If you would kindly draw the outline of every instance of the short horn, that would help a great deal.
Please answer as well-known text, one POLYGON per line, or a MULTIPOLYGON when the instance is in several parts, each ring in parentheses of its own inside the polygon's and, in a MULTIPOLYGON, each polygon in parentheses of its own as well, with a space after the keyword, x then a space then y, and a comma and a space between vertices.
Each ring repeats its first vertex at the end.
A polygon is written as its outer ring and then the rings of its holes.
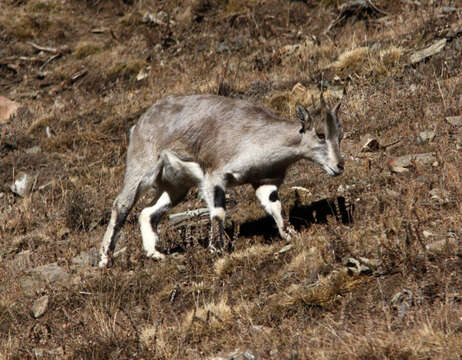
POLYGON ((327 105, 326 107, 326 103, 324 97, 324 91, 325 90, 321 89, 320 97, 320 101, 321 107, 322 109, 326 109, 327 105))

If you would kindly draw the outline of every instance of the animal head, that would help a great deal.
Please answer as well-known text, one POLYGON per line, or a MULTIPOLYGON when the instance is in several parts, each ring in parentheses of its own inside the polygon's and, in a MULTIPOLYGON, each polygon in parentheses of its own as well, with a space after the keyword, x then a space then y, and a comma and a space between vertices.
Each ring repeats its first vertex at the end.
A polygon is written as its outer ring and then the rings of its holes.
POLYGON ((343 137, 343 127, 341 122, 338 117, 340 102, 330 109, 326 105, 322 92, 320 97, 321 107, 321 131, 317 131, 315 124, 308 110, 299 104, 296 105, 297 118, 301 121, 302 126, 300 130, 302 137, 301 145, 304 151, 305 157, 310 159, 320 166, 331 176, 336 176, 342 174, 344 170, 344 161, 340 149, 340 143, 343 137))

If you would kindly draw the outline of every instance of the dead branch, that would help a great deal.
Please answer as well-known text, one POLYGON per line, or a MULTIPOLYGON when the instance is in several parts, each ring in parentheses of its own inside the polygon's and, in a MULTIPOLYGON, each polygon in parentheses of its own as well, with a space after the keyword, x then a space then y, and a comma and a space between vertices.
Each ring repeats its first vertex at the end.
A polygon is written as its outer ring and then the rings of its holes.
POLYGON ((55 54, 59 52, 59 50, 55 48, 50 47, 46 47, 38 45, 32 42, 28 42, 28 44, 32 46, 34 48, 40 51, 50 52, 55 54))

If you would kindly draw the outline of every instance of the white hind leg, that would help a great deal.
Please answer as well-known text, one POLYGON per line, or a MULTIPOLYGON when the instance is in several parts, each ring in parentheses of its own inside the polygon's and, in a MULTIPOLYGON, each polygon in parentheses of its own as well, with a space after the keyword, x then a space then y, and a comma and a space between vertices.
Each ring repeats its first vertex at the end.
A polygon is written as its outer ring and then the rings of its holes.
POLYGON ((201 169, 198 164, 191 162, 183 161, 175 154, 169 151, 165 150, 161 152, 157 173, 159 177, 154 180, 158 185, 160 189, 160 196, 154 206, 144 208, 139 217, 143 246, 147 256, 157 260, 165 259, 165 255, 157 251, 155 247, 159 239, 157 230, 157 226, 164 214, 184 198, 189 188, 202 180, 203 174, 201 169))
POLYGON ((165 190, 161 195, 154 206, 143 209, 139 217, 139 222, 141 231, 143 246, 147 256, 156 260, 161 260, 165 258, 165 255, 156 250, 155 246, 159 239, 159 236, 157 232, 157 226, 161 218, 172 206, 172 202, 169 194, 165 190))
POLYGON ((130 182, 126 182, 113 204, 110 221, 101 244, 100 251, 100 256, 99 267, 104 268, 108 263, 112 252, 114 251, 119 232, 136 200, 139 194, 139 181, 134 181, 130 182))

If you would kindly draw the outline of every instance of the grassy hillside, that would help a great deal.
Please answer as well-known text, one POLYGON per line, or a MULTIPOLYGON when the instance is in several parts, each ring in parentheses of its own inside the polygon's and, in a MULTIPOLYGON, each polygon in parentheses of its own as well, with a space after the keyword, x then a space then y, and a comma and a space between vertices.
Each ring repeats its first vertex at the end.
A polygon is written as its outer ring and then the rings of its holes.
MULTIPOLYGON (((459 359, 462 353, 462 264, 460 242, 462 235, 462 119, 462 5, 456 0, 384 1, 362 2, 369 7, 356 8, 346 1, 232 0, 84 0, 3 0, 0 5, 0 95, 22 104, 15 117, 0 123, 0 359, 46 358, 91 359, 209 359, 213 358, 266 359, 459 359), (321 85, 330 104, 342 100, 340 114, 344 127, 345 174, 332 179, 308 161, 292 167, 280 192, 286 213, 298 232, 290 245, 279 238, 274 224, 260 207, 250 186, 229 189, 227 231, 229 243, 223 255, 212 255, 203 246, 209 224, 205 217, 170 226, 166 217, 160 226, 162 251, 170 254, 163 263, 144 258, 137 218, 141 209, 153 200, 148 194, 136 205, 123 229, 112 267, 101 271, 95 267, 97 251, 109 219, 111 205, 123 180, 128 130, 152 103, 169 94, 213 93, 261 103, 283 117, 294 119, 296 102, 317 108, 321 85), (30 194, 17 197, 9 188, 22 172, 32 177, 30 194)), ((171 214, 204 206, 196 189, 171 214)))

